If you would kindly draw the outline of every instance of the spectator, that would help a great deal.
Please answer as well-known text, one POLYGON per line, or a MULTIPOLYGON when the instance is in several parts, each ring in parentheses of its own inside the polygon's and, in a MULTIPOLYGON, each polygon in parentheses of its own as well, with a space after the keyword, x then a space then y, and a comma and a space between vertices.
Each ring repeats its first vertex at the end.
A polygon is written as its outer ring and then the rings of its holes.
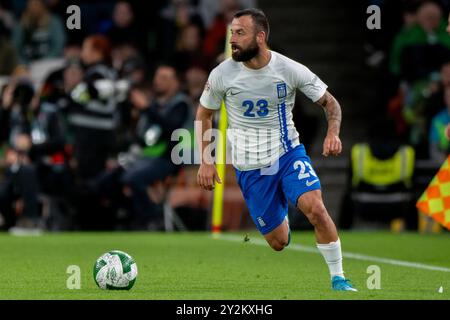
POLYGON ((448 20, 447 23, 448 21, 447 28, 448 29, 446 29, 450 36, 450 12, 449 14, 448 20))
POLYGON ((365 31, 366 42, 364 48, 368 55, 366 61, 369 66, 376 67, 385 67, 384 63, 385 61, 395 36, 402 28, 408 28, 415 24, 416 24, 416 13, 418 5, 417 0, 366 0, 366 8, 372 5, 376 5, 380 7, 382 14, 382 28, 373 30, 367 29, 365 31))
POLYGON ((65 135, 66 150, 65 151, 70 159, 71 152, 74 141, 73 133, 68 123, 68 118, 69 112, 72 102, 70 94, 75 87, 83 81, 83 70, 80 59, 69 59, 63 68, 52 73, 48 76, 43 85, 40 93, 41 97, 41 102, 50 106, 50 109, 54 109, 61 123, 60 125, 65 135))
POLYGON ((111 42, 113 46, 116 46, 124 44, 129 44, 138 47, 144 42, 143 39, 144 39, 143 35, 138 29, 135 23, 134 13, 131 6, 128 2, 124 1, 120 1, 116 3, 114 8, 112 20, 112 27, 108 30, 107 35, 111 42))
POLYGON ((208 73, 203 69, 199 67, 195 66, 188 69, 185 76, 186 80, 186 91, 190 98, 193 104, 195 108, 198 104, 200 97, 203 92, 205 85, 207 81, 208 73))
POLYGON ((31 142, 31 146, 29 153, 30 158, 36 167, 42 192, 48 195, 65 196, 69 192, 70 182, 67 165, 67 159, 65 149, 65 141, 66 135, 63 120, 56 105, 48 102, 41 103, 37 103, 32 106, 30 121, 31 125, 30 134, 31 142))
POLYGON ((449 60, 443 64, 441 68, 441 81, 442 87, 450 87, 450 60, 449 60))
POLYGON ((139 56, 131 56, 125 60, 122 65, 120 71, 120 78, 125 79, 131 83, 131 85, 138 85, 143 83, 146 79, 146 66, 144 60, 139 56))
POLYGON ((4 29, 5 35, 9 37, 16 23, 15 19, 12 13, 6 9, 2 3, 0 1, 0 25, 3 25, 4 29))
POLYGON ((441 162, 448 156, 450 149, 450 143, 446 136, 446 128, 450 123, 450 87, 446 87, 444 91, 444 103, 445 108, 440 112, 432 119, 430 131, 429 135, 430 145, 430 152, 431 158, 441 162))
POLYGON ((6 223, 6 229, 15 226, 21 228, 33 229, 42 227, 41 219, 38 204, 38 180, 35 166, 31 163, 29 152, 32 146, 31 135, 31 124, 29 118, 31 112, 31 105, 37 101, 33 100, 34 92, 32 84, 24 79, 19 81, 10 83, 5 89, 2 96, 2 107, 0 110, 0 126, 2 133, 0 137, 2 142, 6 142, 8 146, 6 154, 6 164, 7 166, 4 179, 0 184, 0 210, 6 223), (21 217, 16 220, 16 216, 21 217))
POLYGON ((181 30, 191 24, 197 25, 201 31, 203 36, 204 25, 201 17, 193 6, 190 5, 188 0, 171 0, 168 6, 165 7, 161 12, 160 18, 161 20, 159 24, 160 29, 158 30, 159 36, 159 59, 173 56, 176 49, 176 41, 181 30))
MULTIPOLYGON (((446 126, 445 134, 448 140, 450 140, 450 124, 446 126)), ((450 36, 450 13, 449 13, 447 29, 446 29, 450 36)), ((449 79, 448 77, 449 83, 449 87, 450 85, 450 73, 449 75, 449 79)))
POLYGON ((112 66, 113 66, 115 70, 120 70, 122 69, 124 64, 127 60, 132 58, 139 57, 140 53, 138 52, 137 48, 129 44, 124 43, 115 47, 113 47, 111 55, 112 55, 112 66))
POLYGON ((80 60, 81 58, 81 46, 77 44, 72 43, 65 46, 64 50, 64 54, 63 54, 66 61, 69 60, 80 60))
POLYGON ((64 92, 66 95, 73 91, 75 88, 83 79, 84 74, 81 62, 77 59, 71 59, 66 62, 66 63, 65 67, 63 71, 63 88, 64 92))
POLYGON ((81 61, 81 51, 79 47, 74 45, 66 46, 64 50, 65 65, 49 74, 44 81, 41 91, 41 99, 45 101, 57 105, 59 110, 68 107, 68 100, 70 92, 81 82, 83 75, 83 67, 81 61))
POLYGON ((450 87, 450 60, 441 66, 440 78, 436 85, 432 87, 432 95, 426 100, 425 105, 425 109, 424 111, 426 119, 427 124, 426 128, 428 133, 430 129, 431 121, 434 116, 441 111, 444 103, 444 92, 445 88, 450 87))
POLYGON ((391 72, 402 81, 398 96, 390 101, 390 113, 396 115, 398 127, 404 129, 403 133, 408 136, 409 143, 413 145, 418 159, 429 158, 429 141, 428 137, 430 117, 440 105, 429 106, 430 98, 434 96, 439 87, 439 70, 450 54, 450 38, 445 30, 445 24, 442 19, 442 10, 435 2, 426 1, 421 3, 417 11, 416 18, 417 23, 408 28, 404 28, 395 39, 392 51, 390 64, 391 72))
POLYGON ((450 72, 450 64, 447 62, 442 65, 440 75, 433 76, 432 80, 424 80, 416 81, 409 86, 405 85, 402 87, 405 93, 402 114, 408 126, 408 141, 416 148, 416 154, 418 159, 426 159, 430 157, 429 135, 431 120, 442 108, 444 99, 444 92, 445 84, 449 82, 450 72))
POLYGON ((129 145, 134 136, 135 128, 138 116, 138 111, 133 106, 130 100, 130 93, 129 95, 130 88, 141 88, 145 86, 147 76, 146 73, 146 67, 143 59, 138 56, 129 56, 123 63, 119 73, 120 77, 120 81, 127 89, 122 92, 122 96, 120 98, 119 112, 120 116, 120 126, 118 129, 118 150, 125 150, 129 145))
POLYGON ((77 172, 82 181, 91 179, 104 170, 107 158, 114 151, 115 133, 117 126, 116 111, 117 101, 114 88, 116 79, 116 74, 110 66, 111 60, 111 49, 109 41, 103 35, 94 35, 85 39, 82 49, 82 60, 86 67, 83 81, 71 93, 72 98, 75 103, 71 106, 68 119, 74 133, 74 155, 77 161, 77 172))
POLYGON ((198 26, 191 24, 181 30, 175 54, 172 60, 178 72, 184 73, 190 68, 195 66, 200 67, 206 69, 210 69, 210 61, 203 55, 202 48, 202 43, 201 32, 198 26))
POLYGON ((147 191, 150 186, 154 186, 176 172, 177 168, 171 158, 171 151, 175 143, 171 141, 172 132, 176 129, 191 127, 193 123, 193 115, 189 98, 180 91, 180 84, 174 67, 163 65, 157 68, 153 82, 154 98, 150 99, 143 90, 135 89, 131 92, 131 100, 134 106, 142 111, 137 127, 137 136, 140 143, 143 147, 142 156, 125 171, 122 181, 131 189, 136 226, 147 227, 149 223, 161 222, 162 213, 158 206, 154 203, 159 201, 154 196, 151 200, 147 191))
POLYGON ((161 50, 164 39, 162 39, 161 34, 162 30, 161 25, 161 17, 160 12, 167 5, 167 0, 162 1, 131 1, 135 14, 135 20, 137 27, 143 34, 143 38, 139 39, 141 46, 138 48, 142 50, 141 52, 146 58, 146 62, 155 61, 161 56, 161 50))
POLYGON ((18 61, 17 55, 12 45, 7 36, 7 31, 0 19, 0 62, 1 60, 0 67, 0 76, 7 76, 11 74, 17 65, 18 61))
POLYGON ((417 23, 410 27, 404 28, 396 37, 394 41, 390 59, 390 71, 394 74, 410 81, 428 77, 430 73, 439 69, 443 59, 449 54, 450 44, 450 38, 446 32, 446 28, 445 23, 442 19, 442 10, 437 4, 431 1, 425 1, 419 8, 417 12, 417 23))
POLYGON ((65 65, 62 67, 50 73, 45 79, 41 88, 40 97, 42 102, 47 102, 55 106, 63 119, 64 127, 64 131, 66 135, 66 142, 71 145, 73 142, 73 137, 69 130, 67 117, 68 113, 67 112, 71 103, 70 94, 73 89, 82 81, 84 72, 81 60, 81 48, 76 45, 69 45, 64 48, 65 65))
POLYGON ((15 46, 20 58, 21 63, 29 63, 35 60, 58 57, 62 56, 65 42, 65 38, 64 27, 59 18, 50 13, 46 7, 43 0, 28 0, 26 8, 21 18, 19 25, 16 26, 13 37, 15 46))

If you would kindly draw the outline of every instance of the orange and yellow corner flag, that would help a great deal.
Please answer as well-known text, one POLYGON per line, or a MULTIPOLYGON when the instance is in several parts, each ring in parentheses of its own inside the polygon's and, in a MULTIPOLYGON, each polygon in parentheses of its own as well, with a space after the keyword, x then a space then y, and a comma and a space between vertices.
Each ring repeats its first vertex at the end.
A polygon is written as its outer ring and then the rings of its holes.
POLYGON ((446 228, 450 230, 450 156, 448 156, 428 187, 416 203, 416 207, 423 213, 429 216, 446 228))

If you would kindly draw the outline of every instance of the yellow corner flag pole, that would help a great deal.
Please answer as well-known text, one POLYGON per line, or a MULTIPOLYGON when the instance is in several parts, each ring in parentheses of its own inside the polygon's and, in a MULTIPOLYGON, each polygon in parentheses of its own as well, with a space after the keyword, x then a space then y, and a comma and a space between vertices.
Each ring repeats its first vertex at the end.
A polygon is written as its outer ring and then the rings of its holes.
MULTIPOLYGON (((225 184, 226 164, 226 130, 228 125, 227 120, 227 115, 224 102, 222 101, 220 112, 219 126, 219 130, 221 134, 219 139, 218 139, 216 151, 216 165, 218 174, 222 181, 221 185, 215 182, 213 201, 212 222, 212 234, 218 236, 222 230, 223 210, 223 197, 225 184)), ((225 44, 225 50, 224 55, 226 60, 231 56, 231 48, 229 41, 231 34, 229 26, 227 29, 228 30, 225 44)))

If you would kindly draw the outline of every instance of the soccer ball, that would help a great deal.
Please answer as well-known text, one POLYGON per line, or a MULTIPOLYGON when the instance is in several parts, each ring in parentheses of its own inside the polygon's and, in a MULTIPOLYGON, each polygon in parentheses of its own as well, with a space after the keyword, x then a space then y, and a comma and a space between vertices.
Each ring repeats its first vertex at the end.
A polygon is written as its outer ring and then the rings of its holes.
POLYGON ((101 289, 116 290, 128 290, 132 288, 135 282, 138 273, 136 264, 133 258, 125 252, 114 250, 104 254, 95 262, 93 273, 95 282, 101 289))

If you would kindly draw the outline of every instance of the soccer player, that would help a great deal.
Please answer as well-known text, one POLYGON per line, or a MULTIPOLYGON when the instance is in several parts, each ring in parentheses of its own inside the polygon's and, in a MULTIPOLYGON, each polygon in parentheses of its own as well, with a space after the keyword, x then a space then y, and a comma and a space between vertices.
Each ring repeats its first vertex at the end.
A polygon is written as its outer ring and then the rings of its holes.
POLYGON ((223 99, 226 105, 229 127, 226 133, 231 145, 236 176, 253 221, 268 243, 274 250, 280 251, 290 243, 290 231, 287 218, 288 200, 297 206, 307 217, 314 227, 318 248, 328 265, 331 276, 332 289, 342 291, 356 291, 344 276, 342 261, 341 245, 336 228, 323 203, 320 183, 294 125, 292 113, 297 88, 326 111, 328 123, 328 130, 323 145, 323 156, 339 155, 343 149, 339 138, 341 119, 341 109, 339 103, 327 90, 327 86, 305 66, 268 49, 269 24, 264 13, 258 9, 246 9, 236 13, 231 24, 231 38, 232 58, 225 60, 211 72, 200 100, 196 120, 201 122, 201 128, 199 145, 202 159, 197 177, 198 185, 207 190, 213 190, 215 181, 221 183, 211 156, 206 155, 206 150, 211 141, 204 138, 210 131, 214 112, 218 110, 223 99))

